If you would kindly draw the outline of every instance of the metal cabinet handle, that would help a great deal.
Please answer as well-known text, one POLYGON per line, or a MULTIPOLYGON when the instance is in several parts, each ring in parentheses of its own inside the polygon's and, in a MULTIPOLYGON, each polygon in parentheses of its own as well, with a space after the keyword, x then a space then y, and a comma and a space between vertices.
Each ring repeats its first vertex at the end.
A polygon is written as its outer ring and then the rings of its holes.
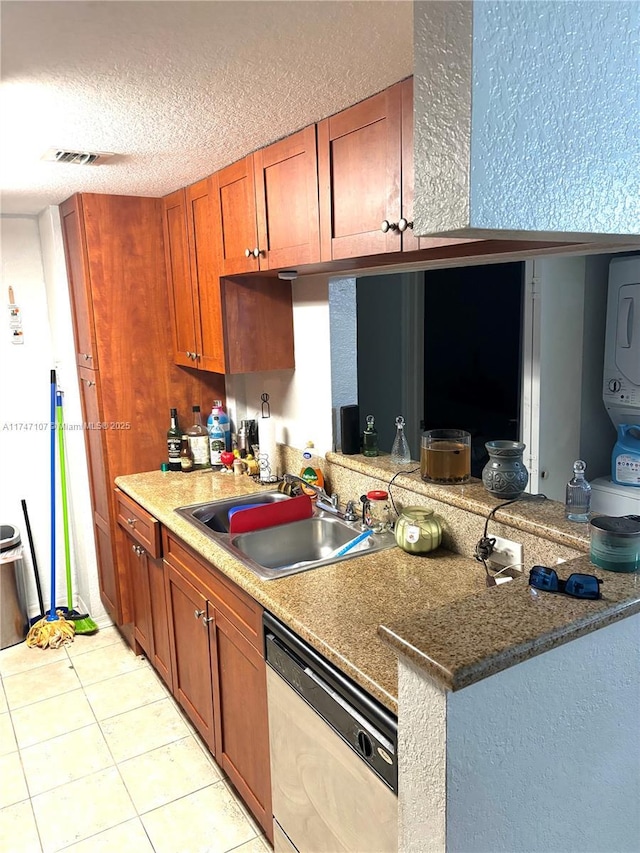
POLYGON ((131 527, 135 527, 135 526, 137 519, 133 518, 127 518, 126 520, 127 524, 131 526, 131 527))
POLYGON ((204 616, 205 612, 205 610, 201 610, 195 609, 194 612, 194 618, 199 619, 204 616))
POLYGON ((200 357, 198 353, 194 352, 192 354, 192 358, 194 361, 198 359, 200 357))
POLYGON ((87 353, 84 353, 83 356, 85 360, 90 360, 92 359, 92 355, 87 353))
POLYGON ((388 220, 384 220, 381 224, 381 232, 386 233, 389 231, 395 231, 399 230, 399 223, 389 222, 388 220))
POLYGON ((245 251, 245 257, 248 258, 252 257, 253 253, 251 249, 247 248, 245 251))
POLYGON ((399 220, 398 225, 398 230, 402 233, 408 228, 413 230, 413 221, 409 221, 404 217, 399 220))
POLYGON ((145 553, 143 548, 141 546, 137 545, 132 545, 132 549, 137 556, 140 557, 145 553))
POLYGON ((203 619, 203 623, 205 626, 214 621, 214 617, 212 616, 210 617, 204 617, 203 619))
POLYGON ((245 251, 245 257, 248 258, 254 257, 255 258, 259 258, 261 254, 261 250, 257 247, 253 249, 247 248, 245 251))

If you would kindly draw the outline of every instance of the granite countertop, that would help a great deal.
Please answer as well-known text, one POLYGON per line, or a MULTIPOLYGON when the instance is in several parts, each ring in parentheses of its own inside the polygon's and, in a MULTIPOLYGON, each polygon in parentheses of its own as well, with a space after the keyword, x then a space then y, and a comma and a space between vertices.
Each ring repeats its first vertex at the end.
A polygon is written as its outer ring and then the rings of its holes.
MULTIPOLYGON (((215 565, 267 609, 395 713, 397 709, 397 652, 408 656, 446 689, 456 690, 560 644, 640 610, 640 574, 628 575, 594 571, 605 578, 602 599, 594 602, 541 593, 534 599, 524 578, 487 590, 482 566, 473 559, 441 549, 424 556, 414 556, 395 548, 274 580, 263 581, 243 566, 236 558, 173 511, 178 507, 264 489, 250 479, 203 471, 190 473, 153 472, 116 477, 116 484, 204 558, 215 565)), ((595 573, 586 556, 563 564, 558 570, 564 578, 574 571, 595 573)))

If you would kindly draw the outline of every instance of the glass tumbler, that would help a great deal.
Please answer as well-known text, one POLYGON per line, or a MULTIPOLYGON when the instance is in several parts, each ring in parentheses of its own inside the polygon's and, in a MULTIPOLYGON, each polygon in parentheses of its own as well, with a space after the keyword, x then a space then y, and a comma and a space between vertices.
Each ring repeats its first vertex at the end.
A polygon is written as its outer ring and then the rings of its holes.
POLYGON ((422 479, 428 482, 443 484, 461 484, 469 482, 470 478, 471 446, 471 437, 469 432, 457 429, 431 429, 422 434, 420 463, 422 479))

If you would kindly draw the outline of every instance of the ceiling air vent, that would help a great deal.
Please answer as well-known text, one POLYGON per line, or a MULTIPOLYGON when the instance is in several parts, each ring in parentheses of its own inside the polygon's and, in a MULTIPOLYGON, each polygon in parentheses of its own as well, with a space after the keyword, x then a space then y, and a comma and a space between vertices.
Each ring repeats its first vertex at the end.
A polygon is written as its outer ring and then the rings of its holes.
POLYGON ((73 151, 55 148, 51 148, 43 155, 42 159, 46 161, 80 165, 99 165, 107 159, 113 157, 114 153, 101 152, 73 151))

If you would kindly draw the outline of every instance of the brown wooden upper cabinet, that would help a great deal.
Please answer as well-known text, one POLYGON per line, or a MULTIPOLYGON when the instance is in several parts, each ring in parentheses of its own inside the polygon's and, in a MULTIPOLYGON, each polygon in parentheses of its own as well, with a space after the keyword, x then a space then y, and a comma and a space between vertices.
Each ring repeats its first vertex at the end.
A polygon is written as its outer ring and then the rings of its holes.
POLYGON ((409 78, 323 121, 318 124, 318 155, 321 249, 321 260, 325 261, 420 249, 461 241, 455 240, 420 240, 413 235, 414 170, 413 165, 413 78, 409 78))
POLYGON ((320 261, 316 128, 312 125, 248 156, 213 175, 215 209, 220 245, 220 274, 231 275, 314 263, 320 261))
POLYGON ((169 299, 173 333, 174 357, 177 364, 225 374, 226 367, 221 295, 220 269, 213 212, 212 178, 208 178, 164 198, 165 251, 169 288, 169 299))
MULTIPOLYGON (((165 246, 170 308, 173 333, 174 357, 177 364, 215 373, 228 374, 290 368, 294 367, 292 299, 290 283, 273 278, 254 277, 245 280, 221 278, 223 266, 216 214, 216 203, 219 193, 218 175, 214 175, 164 198, 165 246)), ((252 257, 252 263, 258 265, 259 261, 252 257)))

